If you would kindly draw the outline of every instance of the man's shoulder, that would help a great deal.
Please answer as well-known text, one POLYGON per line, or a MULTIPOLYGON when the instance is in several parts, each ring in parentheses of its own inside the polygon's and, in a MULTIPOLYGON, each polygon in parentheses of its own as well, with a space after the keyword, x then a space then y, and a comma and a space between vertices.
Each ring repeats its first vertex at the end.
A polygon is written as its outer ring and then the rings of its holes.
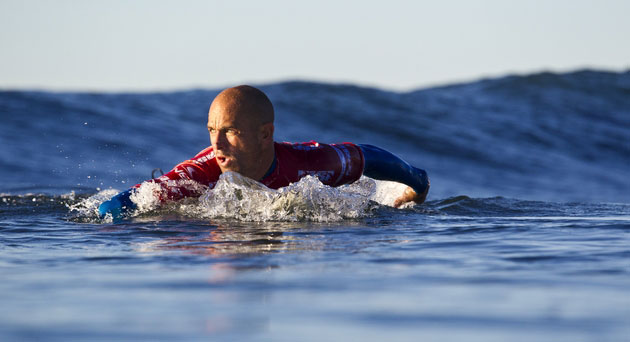
POLYGON ((275 145, 276 149, 281 148, 281 149, 297 151, 314 151, 316 150, 339 149, 346 150, 344 149, 361 150, 356 144, 348 142, 336 143, 329 144, 325 143, 322 143, 312 140, 307 142, 282 142, 280 143, 276 142, 275 145))
POLYGON ((193 158, 194 159, 198 159, 204 157, 209 158, 213 158, 214 156, 213 146, 209 146, 207 147, 196 154, 193 158))
POLYGON ((301 151, 305 151, 314 150, 320 148, 327 144, 321 144, 315 141, 311 141, 307 142, 275 142, 275 147, 278 148, 289 150, 301 151))
POLYGON ((294 182, 307 175, 315 175, 325 184, 335 186, 352 182, 360 178, 364 167, 364 161, 362 153, 359 147, 352 143, 326 144, 313 141, 307 142, 291 143, 287 142, 281 143, 276 143, 276 155, 278 162, 277 172, 287 176, 288 182, 294 182))

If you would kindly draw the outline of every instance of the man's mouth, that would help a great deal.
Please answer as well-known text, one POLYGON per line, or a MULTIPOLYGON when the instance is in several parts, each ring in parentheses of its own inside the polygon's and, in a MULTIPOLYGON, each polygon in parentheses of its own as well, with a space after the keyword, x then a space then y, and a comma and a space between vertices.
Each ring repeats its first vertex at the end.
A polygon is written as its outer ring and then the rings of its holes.
POLYGON ((219 164, 220 165, 224 166, 230 161, 229 157, 223 156, 216 156, 216 159, 219 164))

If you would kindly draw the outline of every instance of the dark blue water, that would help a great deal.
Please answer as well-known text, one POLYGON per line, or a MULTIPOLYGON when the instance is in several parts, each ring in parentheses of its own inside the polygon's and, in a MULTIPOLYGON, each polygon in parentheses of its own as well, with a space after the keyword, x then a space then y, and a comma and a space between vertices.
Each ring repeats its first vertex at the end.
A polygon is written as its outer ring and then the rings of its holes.
POLYGON ((117 224, 97 220, 93 211, 99 200, 149 177, 153 168, 166 170, 209 145, 205 122, 209 104, 219 90, 197 90, 163 93, 108 94, 0 91, 0 340, 252 340, 279 341, 310 340, 569 341, 630 341, 630 138, 630 73, 587 71, 512 76, 403 93, 347 85, 297 82, 261 85, 276 107, 276 140, 371 143, 389 149, 429 172, 432 186, 427 203, 394 210, 381 199, 396 188, 368 181, 345 189, 329 189, 307 182, 296 186, 297 197, 281 197, 284 210, 263 198, 265 193, 228 178, 221 191, 196 200, 148 209, 130 220, 117 224), (229 195, 236 187, 247 195, 236 203, 229 195), (379 193, 366 200, 365 191, 379 193))

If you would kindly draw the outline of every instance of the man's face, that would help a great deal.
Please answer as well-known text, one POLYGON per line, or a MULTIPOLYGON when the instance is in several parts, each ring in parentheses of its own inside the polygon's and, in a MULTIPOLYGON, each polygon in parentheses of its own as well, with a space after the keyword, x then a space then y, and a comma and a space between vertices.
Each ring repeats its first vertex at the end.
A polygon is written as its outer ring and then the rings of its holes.
POLYGON ((262 140, 260 132, 260 125, 252 119, 250 114, 244 112, 236 106, 224 105, 220 103, 213 103, 209 112, 208 123, 208 127, 210 138, 216 157, 217 162, 222 172, 231 171, 237 172, 247 177, 254 178, 260 168, 262 151, 262 140))

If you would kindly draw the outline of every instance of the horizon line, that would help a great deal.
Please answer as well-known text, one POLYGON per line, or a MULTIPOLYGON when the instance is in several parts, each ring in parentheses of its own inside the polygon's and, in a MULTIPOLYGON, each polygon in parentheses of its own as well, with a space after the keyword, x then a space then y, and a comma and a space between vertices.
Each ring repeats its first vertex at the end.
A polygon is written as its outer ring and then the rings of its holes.
POLYGON ((543 74, 552 74, 556 75, 571 74, 582 72, 592 72, 622 74, 630 73, 630 65, 622 68, 586 66, 569 68, 558 70, 562 68, 545 68, 524 72, 515 71, 480 75, 480 76, 433 82, 429 82, 425 85, 420 85, 409 88, 396 89, 374 83, 348 80, 328 80, 307 77, 293 76, 262 81, 256 81, 232 82, 235 84, 229 86, 211 85, 168 86, 151 88, 147 87, 113 88, 106 87, 102 88, 96 87, 73 87, 57 86, 49 87, 36 85, 30 86, 0 86, 0 92, 37 92, 60 93, 91 93, 116 94, 174 93, 193 91, 218 91, 241 84, 247 84, 259 87, 264 87, 287 83, 305 83, 347 86, 370 89, 374 89, 392 92, 403 93, 474 83, 489 80, 511 77, 525 77, 543 74))

